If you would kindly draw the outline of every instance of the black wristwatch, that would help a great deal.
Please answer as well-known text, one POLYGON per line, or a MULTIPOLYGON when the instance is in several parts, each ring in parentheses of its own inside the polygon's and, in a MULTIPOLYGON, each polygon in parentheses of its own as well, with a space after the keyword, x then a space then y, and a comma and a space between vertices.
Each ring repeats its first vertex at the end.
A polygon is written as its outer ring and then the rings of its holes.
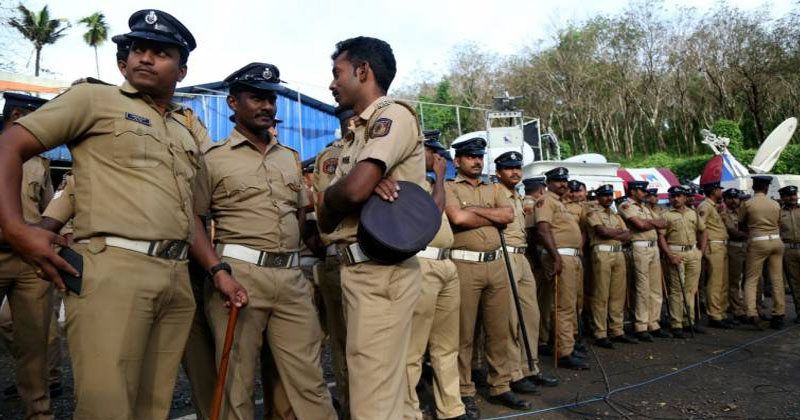
POLYGON ((227 263, 223 261, 211 267, 207 272, 207 278, 209 279, 213 279, 214 275, 218 272, 222 270, 227 271, 231 276, 232 274, 232 270, 231 266, 227 263))

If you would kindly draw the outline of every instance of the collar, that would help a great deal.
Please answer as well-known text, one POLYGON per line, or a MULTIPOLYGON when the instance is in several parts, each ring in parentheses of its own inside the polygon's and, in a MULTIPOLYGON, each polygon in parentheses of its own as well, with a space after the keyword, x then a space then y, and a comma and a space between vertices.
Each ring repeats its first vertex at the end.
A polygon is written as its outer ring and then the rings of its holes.
MULTIPOLYGON (((254 143, 248 139, 245 135, 241 133, 238 129, 234 128, 231 133, 229 137, 231 148, 234 148, 246 143, 247 144, 256 150, 259 150, 254 143)), ((276 143, 270 134, 270 141, 267 145, 266 151, 269 151, 276 143)))
MULTIPOLYGON (((459 173, 457 173, 456 178, 455 176, 454 182, 459 183, 467 183, 471 185, 470 178, 465 177, 463 176, 459 173)), ((483 180, 483 179, 479 177, 478 179, 479 181, 478 185, 487 184, 487 182, 483 180)))
POLYGON ((674 211, 676 212, 683 213, 689 208, 686 206, 684 206, 682 210, 680 210, 672 206, 670 206, 670 211, 674 211))
MULTIPOLYGON (((150 96, 141 92, 133 86, 126 80, 123 84, 119 86, 120 91, 131 96, 137 96, 142 98, 149 106, 155 107, 155 103, 150 96)), ((166 110, 167 114, 178 111, 182 110, 183 106, 174 102, 170 102, 168 105, 166 110)))
POLYGON ((560 196, 551 191, 546 191, 542 198, 544 198, 548 196, 553 199, 557 201, 562 201, 560 196))
POLYGON ((359 122, 364 125, 378 109, 377 105, 381 102, 389 99, 386 95, 378 98, 374 101, 362 111, 359 115, 359 122))

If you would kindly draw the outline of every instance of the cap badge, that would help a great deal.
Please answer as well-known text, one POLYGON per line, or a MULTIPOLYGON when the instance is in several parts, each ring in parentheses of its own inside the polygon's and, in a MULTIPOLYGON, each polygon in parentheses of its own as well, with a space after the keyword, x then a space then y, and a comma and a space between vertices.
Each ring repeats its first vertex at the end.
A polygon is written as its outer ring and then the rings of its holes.
POLYGON ((151 10, 145 17, 145 19, 144 19, 146 23, 152 25, 156 23, 158 18, 157 17, 156 12, 151 10))
POLYGON ((265 68, 263 71, 262 76, 265 80, 270 80, 272 77, 273 76, 271 71, 269 68, 265 68))

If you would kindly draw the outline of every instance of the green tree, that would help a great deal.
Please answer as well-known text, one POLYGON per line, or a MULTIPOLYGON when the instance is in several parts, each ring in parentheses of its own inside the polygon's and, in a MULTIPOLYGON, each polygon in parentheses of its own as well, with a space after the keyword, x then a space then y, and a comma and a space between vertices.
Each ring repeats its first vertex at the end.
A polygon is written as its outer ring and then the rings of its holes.
POLYGON ((88 45, 94 49, 95 55, 97 77, 100 79, 98 54, 97 50, 99 46, 105 42, 108 38, 109 27, 105 20, 104 14, 100 12, 96 12, 91 15, 83 18, 77 22, 81 24, 85 24, 88 28, 88 31, 83 34, 83 39, 88 45))
POLYGON ((70 27, 69 23, 63 19, 51 19, 48 6, 44 6, 38 13, 30 10, 20 4, 17 8, 20 16, 9 19, 9 24, 16 29, 27 39, 33 44, 35 52, 35 76, 39 77, 40 69, 41 50, 45 45, 52 44, 65 35, 65 31, 70 27))

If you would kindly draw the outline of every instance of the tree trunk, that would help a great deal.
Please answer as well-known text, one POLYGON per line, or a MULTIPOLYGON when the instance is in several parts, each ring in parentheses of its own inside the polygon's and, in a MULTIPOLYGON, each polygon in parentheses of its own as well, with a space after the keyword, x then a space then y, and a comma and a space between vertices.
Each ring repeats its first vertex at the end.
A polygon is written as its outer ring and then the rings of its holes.
POLYGON ((35 76, 38 77, 40 72, 40 60, 41 48, 36 48, 35 51, 36 52, 35 57, 35 76))
POLYGON ((96 68, 97 78, 100 79, 99 66, 99 64, 97 47, 95 44, 94 49, 95 54, 96 68))

